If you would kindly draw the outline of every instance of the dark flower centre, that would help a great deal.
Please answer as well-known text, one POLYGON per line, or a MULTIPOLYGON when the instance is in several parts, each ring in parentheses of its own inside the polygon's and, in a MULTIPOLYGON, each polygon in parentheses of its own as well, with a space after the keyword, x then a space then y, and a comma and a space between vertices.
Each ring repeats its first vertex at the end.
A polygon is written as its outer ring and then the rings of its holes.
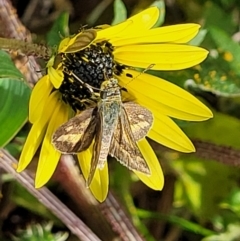
POLYGON ((105 43, 101 44, 91 45, 83 50, 75 53, 65 53, 61 55, 62 59, 64 78, 63 82, 59 89, 62 94, 63 100, 71 106, 75 110, 82 110, 86 109, 86 107, 95 105, 98 100, 97 95, 98 97, 101 84, 106 78, 111 78, 113 75, 114 63, 113 58, 111 54, 111 49, 109 45, 105 43))

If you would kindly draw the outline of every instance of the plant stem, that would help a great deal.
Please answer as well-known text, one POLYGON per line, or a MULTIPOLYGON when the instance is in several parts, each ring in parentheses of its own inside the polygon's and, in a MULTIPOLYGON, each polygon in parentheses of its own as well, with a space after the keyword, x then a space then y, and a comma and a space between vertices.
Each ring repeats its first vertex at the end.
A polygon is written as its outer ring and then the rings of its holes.
POLYGON ((45 187, 39 189, 35 189, 34 184, 34 180, 32 176, 26 171, 19 173, 16 172, 15 168, 17 164, 17 160, 12 157, 8 152, 3 149, 0 149, 0 169, 4 169, 7 172, 13 175, 13 177, 44 205, 64 223, 71 231, 74 234, 82 241, 101 241, 81 220, 66 206, 55 196, 45 187))
POLYGON ((14 39, 0 38, 0 48, 6 50, 12 50, 21 51, 19 52, 25 55, 30 56, 40 57, 44 59, 48 59, 50 58, 52 54, 52 50, 49 48, 43 45, 36 44, 23 41, 22 40, 14 39))

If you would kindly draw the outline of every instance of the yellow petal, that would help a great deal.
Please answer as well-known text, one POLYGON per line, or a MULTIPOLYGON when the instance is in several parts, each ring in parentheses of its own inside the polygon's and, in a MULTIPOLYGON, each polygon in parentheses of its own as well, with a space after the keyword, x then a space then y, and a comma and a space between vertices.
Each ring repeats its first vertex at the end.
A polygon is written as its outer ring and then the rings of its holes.
POLYGON ((51 67, 50 68, 49 66, 48 71, 49 78, 54 87, 57 89, 61 86, 64 76, 62 70, 56 70, 55 68, 51 67))
POLYGON ((187 153, 196 151, 192 143, 189 139, 184 133, 175 123, 175 122, 168 117, 159 113, 160 112, 153 112, 154 118, 154 120, 153 125, 148 134, 148 137, 161 144, 170 148, 178 151, 187 153))
MULTIPOLYGON (((132 31, 141 31, 149 29, 157 22, 160 13, 158 8, 156 7, 150 7, 131 17, 127 19, 128 22, 132 22, 134 24, 130 27, 132 27, 132 31)), ((129 33, 130 34, 131 34, 130 30, 129 33)))
POLYGON ((60 43, 58 49, 58 53, 63 53, 66 48, 68 47, 69 43, 69 41, 72 39, 68 37, 64 38, 60 43))
POLYGON ((172 44, 154 44, 148 45, 141 44, 137 45, 129 45, 116 48, 113 52, 114 57, 115 61, 128 66, 137 67, 147 69, 151 65, 151 70, 178 70, 188 68, 198 64, 204 60, 208 56, 208 51, 202 48, 188 45, 172 44))
POLYGON ((21 154, 18 165, 17 172, 21 172, 22 171, 28 166, 37 150, 44 136, 45 132, 47 128, 47 120, 42 118, 41 118, 36 122, 34 123, 29 133, 25 143, 22 151, 21 154))
POLYGON ((213 115, 210 109, 203 104, 196 98, 188 92, 173 84, 165 80, 148 74, 142 73, 132 70, 124 70, 122 75, 119 77, 121 86, 127 89, 128 93, 133 96, 134 96, 136 101, 140 104, 151 110, 158 112, 165 115, 184 120, 195 121, 200 121, 208 119, 212 117, 213 115))
POLYGON ((201 25, 195 24, 177 24, 179 25, 174 25, 170 26, 162 27, 151 29, 147 31, 137 33, 136 36, 129 37, 125 38, 114 38, 110 40, 110 42, 114 47, 119 46, 143 43, 149 43, 147 44, 154 43, 186 43, 188 42, 195 37, 199 30, 200 26, 201 25))
POLYGON ((53 92, 48 98, 45 103, 45 105, 43 111, 44 115, 43 113, 41 116, 33 125, 28 136, 22 151, 18 165, 17 171, 20 172, 24 170, 28 165, 32 159, 42 140, 46 131, 49 119, 53 112, 55 110, 58 103, 59 95, 57 92, 53 92))
POLYGON ((118 24, 114 26, 112 26, 108 28, 106 28, 97 32, 97 36, 96 41, 99 41, 108 40, 114 37, 115 36, 121 36, 122 32, 128 28, 131 24, 131 22, 126 22, 125 20, 125 22, 118 24))
MULTIPOLYGON (((107 162, 106 162, 103 169, 101 170, 97 168, 92 181, 89 187, 92 193, 99 202, 103 202, 106 198, 108 191, 109 180, 108 173, 108 167, 107 162)), ((89 175, 92 155, 92 144, 87 150, 77 154, 79 162, 85 181, 89 175)))
POLYGON ((45 75, 38 81, 33 90, 31 94, 29 105, 29 121, 32 123, 36 122, 41 116, 42 114, 43 109, 48 97, 50 94, 53 88, 53 87, 49 79, 48 75, 45 75))
POLYGON ((139 140, 137 144, 147 163, 149 167, 151 174, 150 176, 144 174, 140 172, 134 171, 135 174, 139 177, 141 181, 145 183, 146 185, 155 190, 162 190, 164 183, 164 178, 162 170, 159 162, 154 152, 149 144, 146 139, 139 140))
POLYGON ((91 191, 95 197, 99 202, 103 202, 106 198, 108 193, 109 179, 108 170, 108 166, 107 162, 106 162, 103 169, 102 170, 98 169, 96 171, 94 179, 91 185, 90 184, 90 189, 91 191))
POLYGON ((104 29, 97 32, 97 38, 96 38, 98 41, 103 40, 107 40, 120 37, 126 37, 133 36, 140 31, 142 32, 143 31, 151 28, 156 22, 159 16, 159 11, 157 7, 151 7, 137 14, 123 22, 114 26, 107 28, 104 29))
POLYGON ((61 153, 54 148, 51 142, 52 136, 53 134, 60 125, 67 121, 68 117, 68 109, 66 104, 65 104, 61 101, 59 101, 54 110, 51 117, 42 146, 39 159, 35 180, 35 187, 38 188, 42 187, 45 183, 49 181, 55 170, 59 160, 61 153))

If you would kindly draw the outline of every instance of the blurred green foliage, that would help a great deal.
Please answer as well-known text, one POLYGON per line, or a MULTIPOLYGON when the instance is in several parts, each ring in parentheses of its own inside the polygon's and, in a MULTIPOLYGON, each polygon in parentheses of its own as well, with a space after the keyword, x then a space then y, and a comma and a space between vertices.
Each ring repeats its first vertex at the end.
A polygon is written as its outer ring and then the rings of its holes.
POLYGON ((53 225, 52 223, 48 223, 44 225, 37 224, 28 226, 26 230, 19 230, 17 236, 13 237, 13 240, 16 241, 64 241, 68 238, 68 234, 66 233, 62 233, 52 234, 51 230, 53 225))

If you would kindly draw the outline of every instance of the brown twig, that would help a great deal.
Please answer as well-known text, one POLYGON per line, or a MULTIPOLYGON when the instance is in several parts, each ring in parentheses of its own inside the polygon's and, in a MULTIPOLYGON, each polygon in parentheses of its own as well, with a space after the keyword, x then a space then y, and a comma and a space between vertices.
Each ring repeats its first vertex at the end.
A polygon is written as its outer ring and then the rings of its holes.
MULTIPOLYGON (((170 214, 173 207, 174 194, 174 190, 176 179, 175 175, 169 174, 165 176, 165 182, 163 190, 159 194, 156 199, 157 206, 156 208, 156 212, 167 215, 170 214)), ((156 220, 152 220, 150 224, 150 228, 151 232, 153 235, 157 240, 161 239, 166 231, 166 227, 167 223, 165 220, 163 220, 156 222, 156 220)))
POLYGON ((0 169, 4 169, 7 172, 13 175, 14 178, 23 186, 34 196, 46 207, 62 221, 71 231, 74 234, 83 241, 101 241, 81 220, 66 206, 55 196, 45 187, 37 190, 34 186, 34 180, 32 176, 26 171, 19 173, 16 172, 15 168, 17 164, 17 160, 12 157, 8 152, 3 149, 0 149, 0 169))
MULTIPOLYGON (((236 149, 232 147, 221 145, 216 144, 206 141, 199 140, 197 139, 192 140, 192 141, 196 149, 196 152, 191 154, 204 159, 209 160, 214 160, 221 163, 232 166, 239 167, 240 167, 240 149, 236 149)), ((170 151, 168 148, 161 145, 153 141, 149 141, 156 152, 157 153, 159 153, 165 151, 170 151)))
POLYGON ((143 241, 145 240, 138 232, 127 215, 126 214, 115 198, 111 193, 109 193, 107 198, 104 203, 103 202, 100 206, 101 208, 103 213, 106 217, 112 226, 114 230, 115 231, 119 234, 122 240, 127 241, 143 241))
POLYGON ((203 158, 209 160, 215 160, 221 163, 232 166, 239 167, 240 165, 240 150, 235 149, 231 147, 223 146, 204 141, 197 140, 193 140, 193 144, 195 145, 197 152, 196 150, 196 155, 201 158, 203 158))
POLYGON ((72 156, 68 155, 64 155, 61 159, 53 177, 54 180, 57 181, 70 197, 75 204, 75 209, 80 212, 86 223, 102 240, 106 241, 117 240, 117 235, 112 230, 110 226, 105 218, 99 209, 99 204, 97 200, 93 196, 90 191, 86 186, 85 181, 77 169, 76 165, 73 164, 72 156))
MULTIPOLYGON (((24 40, 25 41, 30 42, 32 41, 31 36, 31 35, 21 22, 17 16, 15 8, 14 8, 9 0, 0 0, 0 13, 1 27, 4 28, 2 32, 4 37, 8 38, 24 40)), ((19 68, 22 71, 26 78, 28 82, 32 84, 36 83, 41 76, 42 75, 35 70, 39 69, 38 65, 34 57, 30 56, 29 57, 22 59, 19 68)))

